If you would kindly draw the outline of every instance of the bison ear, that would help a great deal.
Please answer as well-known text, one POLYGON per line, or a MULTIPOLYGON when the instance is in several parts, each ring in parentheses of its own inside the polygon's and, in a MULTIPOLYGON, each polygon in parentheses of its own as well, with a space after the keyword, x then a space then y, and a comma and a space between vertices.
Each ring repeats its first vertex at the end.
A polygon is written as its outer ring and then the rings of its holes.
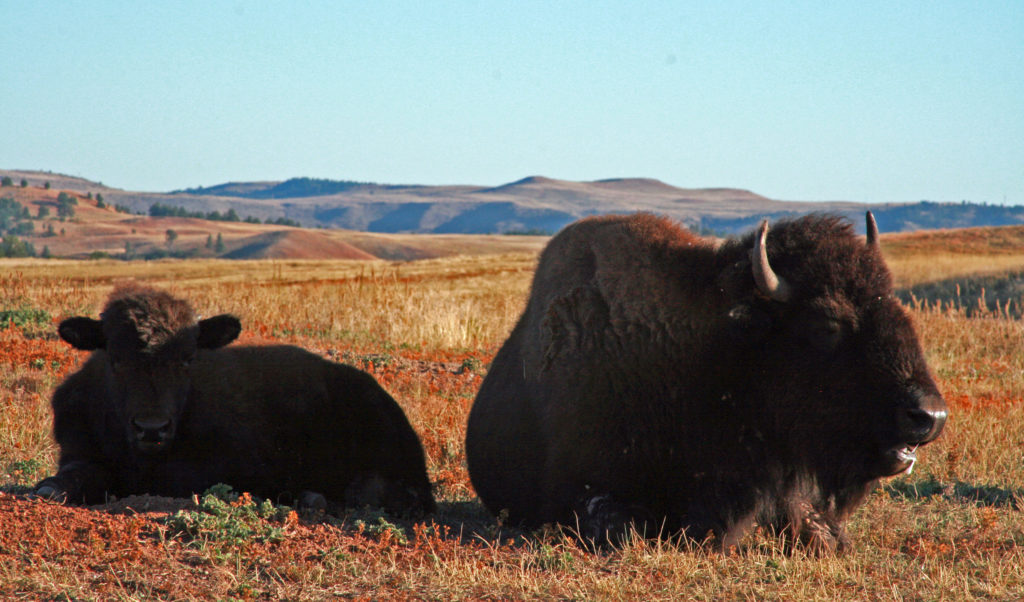
POLYGON ((58 333, 61 338, 77 349, 89 351, 105 348, 106 342, 101 321, 85 317, 72 317, 61 322, 58 328, 58 333))
POLYGON ((241 331, 241 325, 238 318, 229 314, 223 314, 198 321, 199 331, 197 343, 199 348, 208 349, 214 349, 225 346, 235 340, 241 331))

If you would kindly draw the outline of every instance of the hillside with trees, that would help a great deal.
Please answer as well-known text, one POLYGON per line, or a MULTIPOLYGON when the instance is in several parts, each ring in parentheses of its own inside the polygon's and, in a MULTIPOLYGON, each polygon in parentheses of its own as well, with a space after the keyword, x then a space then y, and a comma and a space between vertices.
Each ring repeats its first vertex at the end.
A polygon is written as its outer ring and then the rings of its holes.
POLYGON ((865 204, 852 201, 823 200, 819 202, 774 200, 747 190, 731 188, 681 188, 648 178, 619 178, 580 182, 533 176, 498 186, 452 185, 438 186, 400 185, 302 177, 279 181, 233 182, 212 186, 187 188, 167 193, 126 191, 83 179, 46 172, 0 170, 12 188, 18 184, 103 196, 105 203, 135 214, 221 219, 320 228, 331 228, 382 233, 482 234, 487 233, 553 233, 572 221, 590 215, 644 211, 672 217, 697 230, 708 233, 727 234, 748 230, 765 217, 774 219, 814 212, 831 212, 849 216, 861 228, 863 212, 873 210, 882 232, 903 232, 925 229, 1024 224, 1024 207, 964 201, 865 204))

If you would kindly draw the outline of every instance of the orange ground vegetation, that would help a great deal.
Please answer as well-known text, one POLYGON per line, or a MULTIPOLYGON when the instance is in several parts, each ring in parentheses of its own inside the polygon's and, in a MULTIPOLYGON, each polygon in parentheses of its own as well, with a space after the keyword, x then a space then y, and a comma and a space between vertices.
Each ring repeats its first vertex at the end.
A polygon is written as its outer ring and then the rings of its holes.
POLYGON ((55 377, 62 378, 75 368, 84 354, 72 348, 59 339, 25 338, 20 329, 9 322, 4 328, 0 329, 0 365, 5 363, 15 366, 22 366, 41 369, 45 367, 51 368, 55 377))
MULTIPOLYGON (((24 591, 20 585, 55 565, 71 561, 78 566, 80 583, 96 597, 114 596, 131 586, 144 598, 194 599, 227 595, 243 599, 256 598, 256 587, 239 581, 210 558, 213 545, 181 537, 168 537, 168 527, 161 521, 170 513, 159 511, 142 514, 122 514, 61 506, 45 502, 28 503, 9 494, 0 493, 0 516, 4 521, 0 534, 0 558, 4 558, 9 572, 22 574, 23 581, 0 581, 0 595, 9 596, 24 591)), ((313 598, 336 595, 369 599, 388 594, 371 579, 362 583, 310 584, 328 566, 355 557, 380 566, 395 574, 452 561, 467 562, 482 568, 512 554, 513 542, 494 543, 457 537, 450 526, 421 522, 408 527, 409 537, 392 530, 369 531, 363 525, 340 527, 326 522, 299 521, 293 512, 282 524, 284 539, 273 543, 250 541, 215 551, 243 558, 247 572, 261 576, 276 596, 294 596, 296 588, 313 598)), ((568 553, 579 556, 585 553, 574 546, 558 543, 568 553)), ((260 598, 272 598, 265 593, 260 598)))
POLYGON ((1004 226, 1000 227, 980 227, 960 229, 946 229, 887 234, 883 240, 886 252, 901 255, 911 253, 930 253, 940 248, 944 253, 969 254, 1020 254, 1024 244, 1024 226, 1004 226))
MULTIPOLYGON (((438 514, 416 522, 358 510, 340 517, 292 514, 265 521, 282 534, 272 542, 253 538, 227 543, 213 535, 187 536, 171 528, 175 513, 196 511, 198 501, 137 496, 90 508, 72 508, 16 496, 55 467, 56 450, 49 436, 49 397, 53 388, 88 356, 56 338, 54 323, 22 330, 9 324, 0 329, 0 476, 6 475, 0 495, 0 598, 57 599, 401 599, 405 598, 826 599, 1019 599, 1024 596, 1024 381, 1023 326, 1004 317, 966 318, 962 312, 912 308, 924 348, 952 412, 941 439, 921 450, 916 472, 887 481, 851 519, 852 550, 841 559, 817 560, 786 552, 772 534, 755 533, 742 555, 722 555, 697 547, 680 548, 640 541, 613 553, 591 554, 569 538, 553 532, 521 533, 489 516, 476 498, 466 471, 463 437, 466 417, 486 370, 519 309, 530 273, 525 263, 514 271, 468 267, 430 277, 424 264, 402 265, 370 277, 352 297, 328 297, 321 289, 342 293, 354 280, 287 282, 275 267, 273 283, 253 277, 238 285, 165 277, 206 312, 233 311, 246 317, 238 344, 295 344, 368 371, 397 399, 422 440, 440 508, 438 514), (473 348, 344 333, 352 328, 332 314, 299 313, 291 307, 312 298, 316 307, 356 307, 349 299, 377 294, 383 301, 352 320, 374 326, 399 321, 422 280, 453 284, 483 278, 466 296, 506 298, 484 310, 499 325, 479 336, 473 348)), ((89 272, 74 277, 0 276, 0 291, 13 307, 43 307, 58 319, 99 308, 111 285, 89 272)), ((427 296, 421 307, 465 314, 456 303, 427 296)))

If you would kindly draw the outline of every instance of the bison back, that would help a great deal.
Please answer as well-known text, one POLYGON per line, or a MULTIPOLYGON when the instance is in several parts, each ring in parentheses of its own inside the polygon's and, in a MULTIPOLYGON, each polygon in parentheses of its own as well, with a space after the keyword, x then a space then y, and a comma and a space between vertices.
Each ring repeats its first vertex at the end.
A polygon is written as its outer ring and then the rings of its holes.
MULTIPOLYGON (((712 263, 713 249, 700 239, 665 220, 648 215, 587 219, 571 225, 554 237, 540 257, 526 310, 490 367, 469 415, 466 444, 468 466, 473 485, 486 507, 496 514, 506 509, 512 519, 530 526, 549 521, 571 522, 575 496, 592 485, 611 489, 644 487, 629 457, 622 457, 623 442, 640 435, 650 441, 672 438, 672 425, 632 414, 632 400, 665 396, 667 385, 661 377, 645 378, 642 371, 663 361, 659 348, 670 326, 660 315, 664 307, 678 307, 687 302, 677 285, 683 275, 670 270, 687 267, 676 262, 666 269, 661 256, 679 256, 678 250, 692 248, 695 262, 712 263)), ((701 320, 701 316, 682 316, 681 320, 701 320)), ((691 279, 699 281, 704 276, 696 271, 691 279)))
POLYGON ((376 478, 408 488, 413 511, 430 511, 434 508, 421 443, 401 408, 371 375, 355 368, 327 360, 291 345, 259 347, 235 347, 209 353, 217 359, 207 364, 207 370, 195 383, 196 402, 187 422, 188 436, 195 440, 207 439, 214 429, 225 438, 219 455, 231 458, 217 463, 225 469, 225 482, 269 497, 296 496, 305 491, 315 491, 338 503, 349 501, 352 483, 376 478))

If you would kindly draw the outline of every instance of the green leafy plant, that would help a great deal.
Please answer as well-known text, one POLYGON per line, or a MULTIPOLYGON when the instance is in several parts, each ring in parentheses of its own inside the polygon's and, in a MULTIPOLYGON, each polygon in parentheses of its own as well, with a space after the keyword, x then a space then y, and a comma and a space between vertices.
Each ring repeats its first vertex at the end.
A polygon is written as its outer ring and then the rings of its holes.
POLYGON ((218 484, 205 491, 196 511, 182 509, 167 519, 168 534, 202 544, 212 543, 235 547, 243 547, 252 542, 265 543, 276 543, 284 539, 286 522, 290 517, 290 507, 275 507, 268 499, 259 504, 247 493, 237 494, 228 485, 218 484))
POLYGON ((50 314, 46 311, 41 309, 28 307, 23 307, 16 309, 12 309, 0 310, 0 326, 5 326, 11 322, 20 328, 24 328, 28 326, 40 326, 49 325, 52 320, 50 314))
POLYGON ((356 358, 358 367, 367 368, 370 366, 381 367, 388 366, 394 363, 395 359, 393 355, 386 353, 373 353, 361 355, 356 358))
POLYGON ((33 458, 11 462, 7 465, 6 472, 12 482, 18 485, 29 485, 35 482, 41 476, 45 469, 44 462, 39 459, 33 458))
POLYGON ((408 543, 408 536, 403 528, 390 522, 382 515, 377 515, 376 520, 372 522, 368 522, 361 519, 356 519, 353 523, 358 532, 365 534, 392 541, 404 545, 408 543))

